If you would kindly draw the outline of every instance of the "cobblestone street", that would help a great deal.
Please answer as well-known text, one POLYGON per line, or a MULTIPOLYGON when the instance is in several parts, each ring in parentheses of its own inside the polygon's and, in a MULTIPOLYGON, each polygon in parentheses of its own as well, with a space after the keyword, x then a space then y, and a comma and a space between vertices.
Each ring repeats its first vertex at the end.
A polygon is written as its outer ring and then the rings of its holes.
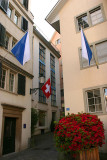
MULTIPOLYGON (((36 145, 35 147, 27 149, 18 153, 14 153, 7 155, 4 156, 0 158, 0 160, 59 160, 59 157, 58 153, 55 148, 54 144, 53 135, 52 133, 47 133, 49 134, 41 135, 37 136, 34 142, 36 145)), ((107 160, 107 154, 100 154, 100 160, 107 160)), ((60 160, 63 160, 63 156, 61 159, 60 157, 60 160)))

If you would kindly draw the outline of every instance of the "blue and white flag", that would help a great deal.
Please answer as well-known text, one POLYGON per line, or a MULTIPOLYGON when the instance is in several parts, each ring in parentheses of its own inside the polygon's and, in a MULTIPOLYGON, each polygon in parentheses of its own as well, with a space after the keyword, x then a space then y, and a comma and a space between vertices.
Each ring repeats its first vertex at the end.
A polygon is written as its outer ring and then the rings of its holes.
POLYGON ((23 65, 28 61, 30 60, 30 51, 29 38, 29 34, 27 31, 26 34, 22 37, 20 41, 18 41, 18 43, 13 47, 11 51, 19 62, 23 65))
POLYGON ((81 29, 81 35, 82 49, 82 57, 83 57, 89 61, 89 66, 90 64, 90 62, 92 58, 92 52, 89 45, 83 32, 82 27, 81 29))

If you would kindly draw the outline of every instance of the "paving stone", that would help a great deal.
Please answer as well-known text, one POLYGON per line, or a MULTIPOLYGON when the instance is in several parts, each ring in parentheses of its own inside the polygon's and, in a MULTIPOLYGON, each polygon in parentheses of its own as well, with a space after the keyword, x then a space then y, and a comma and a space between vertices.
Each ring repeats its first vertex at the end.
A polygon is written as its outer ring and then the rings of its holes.
MULTIPOLYGON (((54 144, 53 133, 49 133, 44 135, 35 136, 35 146, 32 148, 27 149, 18 153, 14 153, 6 155, 1 157, 0 160, 59 160, 59 154, 56 149, 54 144)), ((100 154, 100 160, 107 160, 107 154, 101 153, 100 154)), ((63 157, 60 159, 63 160, 63 157)))

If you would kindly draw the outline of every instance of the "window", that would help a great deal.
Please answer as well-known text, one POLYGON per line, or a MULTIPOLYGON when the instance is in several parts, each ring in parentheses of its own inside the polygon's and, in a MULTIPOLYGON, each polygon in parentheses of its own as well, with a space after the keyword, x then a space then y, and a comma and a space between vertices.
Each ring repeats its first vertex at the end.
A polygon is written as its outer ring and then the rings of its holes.
POLYGON ((45 49, 40 43, 39 50, 39 58, 41 61, 45 63, 45 49))
POLYGON ((40 127, 45 126, 45 120, 46 112, 45 111, 41 111, 40 109, 39 114, 39 125, 40 127))
POLYGON ((14 22, 17 26, 18 24, 18 16, 19 15, 15 14, 14 18, 14 22))
POLYGON ((6 47, 5 46, 5 38, 6 30, 2 24, 0 22, 0 46, 6 47))
POLYGON ((15 77, 14 73, 11 73, 10 71, 9 80, 9 91, 14 92, 15 79, 15 77))
POLYGON ((106 41, 96 44, 96 48, 97 52, 96 51, 97 54, 99 64, 100 63, 107 62, 107 41, 106 41))
POLYGON ((12 43, 12 47, 16 44, 17 40, 16 41, 13 37, 12 43))
POLYGON ((39 76, 43 75, 45 78, 45 65, 40 62, 39 65, 39 76))
MULTIPOLYGON (((41 76, 41 75, 45 77, 45 50, 46 50, 43 45, 39 44, 39 76, 41 76)), ((42 90, 40 89, 39 91, 39 102, 47 103, 46 102, 46 98, 42 90)), ((42 87, 40 83, 39 84, 39 88, 40 88, 42 87)))
POLYGON ((60 39, 57 39, 55 43, 56 45, 60 43, 60 39))
POLYGON ((18 74, 18 94, 23 95, 25 95, 25 89, 26 81, 26 77, 20 74, 18 74))
POLYGON ((86 28, 89 27, 88 20, 88 19, 87 15, 83 15, 83 16, 77 18, 79 30, 81 30, 81 25, 82 27, 82 28, 86 28))
POLYGON ((55 121, 56 119, 56 112, 52 112, 52 121, 55 121))
POLYGON ((55 71, 54 73, 51 69, 51 86, 55 88, 55 84, 56 86, 55 81, 55 71))
POLYGON ((9 7, 7 11, 7 15, 10 19, 12 14, 12 9, 9 7))
POLYGON ((5 41, 5 49, 7 49, 8 51, 9 47, 9 36, 10 35, 6 34, 5 41))
POLYGON ((106 113, 107 111, 107 88, 104 88, 104 98, 106 109, 106 113))
POLYGON ((24 32, 25 31, 28 29, 28 21, 23 17, 22 16, 22 21, 21 28, 24 32))
POLYGON ((104 86, 99 86, 92 89, 85 89, 85 96, 86 96, 85 98, 86 102, 85 107, 86 105, 86 112, 97 114, 98 112, 98 114, 101 113, 99 114, 105 113, 106 115, 107 111, 107 85, 102 85, 104 86))
POLYGON ((7 12, 9 2, 9 0, 0 0, 0 7, 6 14, 7 12))
POLYGON ((104 21, 103 15, 102 12, 101 7, 100 7, 96 8, 96 9, 91 11, 90 13, 92 25, 94 25, 104 21))
POLYGON ((6 89, 6 69, 3 69, 2 67, 2 72, 0 84, 0 88, 6 89))
POLYGON ((26 9, 28 9, 28 0, 23 0, 23 4, 26 9))
POLYGON ((82 27, 82 28, 86 28, 90 26, 90 27, 99 23, 103 22, 105 19, 104 13, 103 10, 103 6, 101 5, 97 7, 91 10, 90 10, 83 14, 77 17, 76 16, 77 31, 80 31, 81 29, 81 25, 82 27))
POLYGON ((98 42, 96 44, 96 42, 90 45, 92 46, 90 47, 92 51, 93 55, 92 54, 92 58, 90 62, 90 66, 89 66, 88 61, 88 60, 82 57, 82 52, 81 48, 79 53, 80 55, 80 68, 86 68, 92 66, 96 65, 96 61, 98 64, 106 63, 107 61, 107 40, 105 40, 98 42))
POLYGON ((55 70, 55 58, 51 53, 50 55, 50 61, 51 69, 55 70))
MULTIPOLYGON (((80 54, 81 58, 81 62, 82 68, 85 68, 89 66, 89 64, 88 60, 83 57, 82 56, 82 49, 80 49, 80 52, 81 56, 80 54)), ((92 56, 92 58, 90 62, 90 66, 96 65, 95 64, 95 59, 93 54, 92 56)), ((90 46, 92 53, 93 53, 93 46, 90 46)))
POLYGON ((97 89, 92 90, 88 91, 87 90, 87 94, 88 106, 88 112, 101 112, 102 110, 101 97, 100 93, 100 89, 99 88, 97 89))
POLYGON ((52 106, 56 106, 56 90, 55 90, 51 88, 51 104, 52 106))
POLYGON ((51 80, 51 105, 56 106, 56 86, 55 73, 55 58, 51 53, 50 56, 50 66, 51 80))
POLYGON ((61 97, 64 97, 64 89, 61 89, 61 97))

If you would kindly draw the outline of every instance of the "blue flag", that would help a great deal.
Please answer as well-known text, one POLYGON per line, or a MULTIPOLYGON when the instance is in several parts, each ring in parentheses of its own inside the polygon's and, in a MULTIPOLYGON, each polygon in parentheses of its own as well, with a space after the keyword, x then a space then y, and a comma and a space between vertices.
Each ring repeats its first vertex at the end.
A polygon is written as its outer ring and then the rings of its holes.
POLYGON ((30 60, 30 51, 29 38, 29 34, 27 31, 26 34, 22 37, 20 41, 18 41, 18 43, 13 47, 11 51, 19 62, 23 65, 28 61, 30 60))
POLYGON ((84 34, 82 30, 82 27, 81 30, 81 35, 82 49, 82 57, 83 57, 89 61, 89 66, 90 64, 90 62, 92 58, 92 52, 88 43, 84 34))

